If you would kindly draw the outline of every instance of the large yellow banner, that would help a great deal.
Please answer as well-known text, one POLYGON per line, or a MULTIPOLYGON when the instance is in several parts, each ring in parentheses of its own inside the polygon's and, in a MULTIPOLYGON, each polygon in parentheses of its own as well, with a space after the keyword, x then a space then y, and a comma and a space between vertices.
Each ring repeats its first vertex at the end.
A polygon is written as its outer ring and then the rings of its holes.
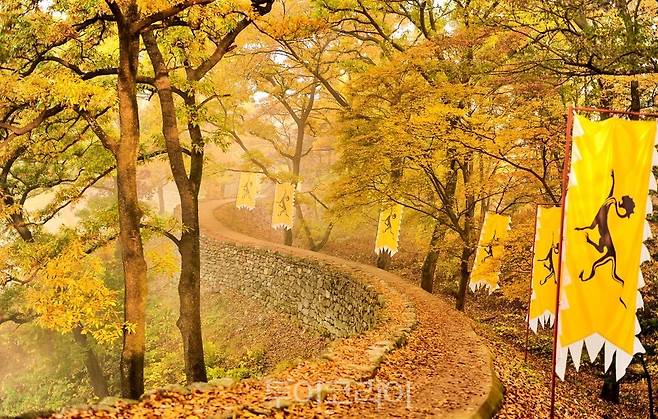
POLYGON ((490 293, 499 288, 498 283, 499 275, 502 261, 503 245, 506 238, 511 227, 511 218, 508 216, 487 212, 483 224, 479 240, 472 272, 471 273, 469 287, 474 292, 481 287, 487 287, 490 293))
POLYGON ((291 183, 277 183, 275 189, 274 200, 273 204, 272 225, 274 229, 282 228, 288 230, 292 229, 293 225, 295 190, 295 186, 291 183))
POLYGON ((260 181, 259 174, 255 173, 247 173, 243 172, 240 176, 236 201, 236 207, 238 208, 251 210, 255 209, 257 196, 260 186, 260 181))
POLYGON ((531 296, 529 311, 529 326, 536 334, 538 323, 545 327, 553 326, 556 305, 557 287, 557 266, 558 268, 561 207, 543 207, 539 206, 537 210, 534 246, 534 255, 532 271, 531 296))
POLYGON ((393 255, 398 251, 399 236, 401 227, 402 213, 403 209, 402 205, 394 204, 380 212, 375 248, 375 252, 379 254, 384 251, 386 251, 393 255))
POLYGON ((570 180, 565 206, 566 214, 560 313, 558 320, 558 353, 556 371, 560 377, 564 377, 568 352, 578 370, 584 341, 591 360, 595 358, 605 344, 604 365, 607 371, 615 355, 615 370, 617 379, 622 377, 634 354, 645 351, 636 336, 639 331, 636 313, 641 297, 638 290, 643 284, 639 265, 650 257, 643 242, 649 235, 645 214, 652 208, 647 192, 657 186, 651 170, 655 156, 656 122, 622 120, 615 117, 598 123, 582 117, 575 117, 573 130, 573 151, 570 180))

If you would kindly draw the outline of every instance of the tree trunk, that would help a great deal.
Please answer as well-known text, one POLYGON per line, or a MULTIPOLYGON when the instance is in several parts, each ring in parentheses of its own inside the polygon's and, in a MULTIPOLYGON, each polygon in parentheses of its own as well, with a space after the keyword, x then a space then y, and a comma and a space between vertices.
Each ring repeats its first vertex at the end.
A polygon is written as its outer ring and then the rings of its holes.
MULTIPOLYGON (((297 128, 295 148, 295 152, 292 158, 292 171, 294 179, 294 185, 296 191, 297 189, 301 167, 301 162, 303 150, 303 146, 305 137, 305 129, 308 118, 313 105, 315 93, 315 88, 309 100, 310 105, 301 115, 297 121, 297 128)), ((288 246, 292 246, 294 238, 292 228, 290 229, 284 229, 283 234, 283 243, 288 246)), ((294 200, 297 201, 297 196, 294 200)))
POLYGON ((72 332, 74 339, 83 349, 84 355, 84 361, 95 396, 100 399, 107 397, 109 395, 108 384, 99 361, 88 340, 87 335, 83 334, 80 327, 75 327, 72 332))
POLYGON ((329 237, 333 228, 333 223, 329 223, 326 229, 319 242, 316 242, 314 238, 313 239, 313 234, 310 228, 306 222, 304 216, 303 211, 300 204, 296 203, 295 206, 297 216, 303 232, 305 233, 308 243, 309 249, 316 252, 321 250, 325 246, 329 239, 329 237))
POLYGON ((430 249, 427 253, 422 266, 421 278, 421 282, 420 284, 421 288, 429 293, 433 293, 433 286, 435 275, 436 266, 438 258, 438 253, 437 249, 430 249))
POLYGON ((129 156, 125 157, 119 156, 117 171, 117 183, 119 195, 119 213, 120 233, 119 237, 124 273, 124 317, 126 324, 123 335, 123 346, 120 366, 121 370, 122 393, 123 397, 138 399, 143 393, 144 388, 143 377, 145 342, 145 314, 147 290, 146 277, 146 264, 143 251, 140 230, 141 211, 138 204, 137 193, 135 160, 129 156))
MULTIPOLYGON (((300 114, 294 111, 293 107, 282 98, 279 98, 283 103, 288 112, 296 124, 296 138, 294 154, 290 155, 281 152, 280 154, 291 161, 292 167, 293 180, 292 182, 296 191, 300 180, 301 162, 304 155, 303 149, 305 138, 305 131, 309 117, 313 109, 319 84, 317 81, 311 88, 310 93, 302 107, 300 114)), ((289 230, 284 230, 282 236, 284 245, 292 246, 294 240, 292 228, 289 230)))
POLYGON ((123 346, 120 366, 122 395, 127 398, 136 399, 143 395, 144 385, 143 378, 145 343, 145 312, 147 291, 146 270, 140 227, 142 213, 139 205, 136 176, 137 157, 140 135, 138 108, 136 93, 136 83, 139 49, 139 36, 132 33, 130 25, 138 18, 139 12, 136 3, 132 2, 125 9, 123 16, 123 23, 119 23, 119 57, 118 90, 120 125, 120 141, 112 150, 117 162, 117 177, 118 205, 120 232, 119 237, 124 274, 124 318, 126 323, 123 334, 123 346))
POLYGON ((313 251, 317 251, 316 244, 312 232, 309 227, 305 220, 301 206, 298 202, 295 202, 295 208, 297 217, 302 228, 302 230, 305 234, 308 242, 309 249, 313 251))
POLYGON ((12 225, 14 229, 20 236, 22 240, 26 242, 30 242, 30 243, 34 241, 32 233, 26 225, 23 217, 22 212, 11 213, 11 219, 12 225))
MULTIPOLYGON (((203 382, 207 380, 201 323, 200 290, 200 265, 200 227, 198 215, 199 195, 203 174, 204 149, 205 145, 200 127, 194 120, 188 119, 188 131, 193 147, 193 151, 190 157, 190 169, 189 182, 191 193, 189 200, 189 205, 181 205, 183 226, 190 231, 181 235, 181 275, 179 281, 180 315, 178 326, 184 341, 188 341, 185 353, 186 376, 188 382, 203 382), (192 250, 185 249, 187 240, 192 250), (185 251, 190 253, 188 257, 184 256, 185 251)), ((185 101, 187 108, 196 111, 197 105, 194 91, 189 91, 185 101)), ((181 203, 188 198, 181 197, 181 203)))
POLYGON ((376 266, 381 269, 386 270, 389 268, 392 256, 388 250, 382 250, 378 255, 376 262, 376 266))
MULTIPOLYGON (((10 214, 9 219, 13 228, 19 235, 23 241, 30 243, 34 241, 33 235, 25 222, 22 205, 10 214)), ((6 179, 2 178, 3 184, 5 186, 0 194, 3 204, 7 207, 12 207, 16 202, 13 196, 6 192, 6 179)))
POLYGON ((421 288, 427 292, 432 293, 436 267, 438 259, 439 253, 438 249, 439 245, 445 236, 446 230, 442 224, 436 220, 429 244, 429 249, 427 253, 422 266, 421 279, 421 288))
POLYGON ((379 268, 384 270, 388 270, 391 260, 391 256, 389 252, 385 250, 383 250, 377 255, 376 266, 379 268))
MULTIPOLYGON (((484 224, 484 220, 487 212, 489 210, 489 206, 490 198, 488 197, 480 200, 480 219, 478 224, 481 226, 484 224)), ((479 155, 479 163, 478 168, 479 182, 484 185, 485 179, 483 157, 482 155, 479 155)))
POLYGON ((475 197, 469 187, 472 171, 473 164, 471 160, 471 156, 467 156, 462 167, 462 176, 466 191, 465 208, 465 220, 462 235, 463 247, 460 259, 460 280, 456 304, 458 310, 463 311, 465 307, 465 302, 466 292, 470 276, 470 260, 474 251, 473 234, 473 225, 475 214, 475 210, 476 202, 475 197))
POLYGON ((613 356, 612 362, 610 367, 604 376, 604 380, 601 388, 600 397, 602 399, 616 404, 619 403, 620 395, 619 388, 619 384, 616 379, 615 368, 615 356, 613 356))
MULTIPOLYGON (((308 116, 306 116, 298 122, 295 152, 292 161, 292 166, 294 178, 294 183, 295 191, 297 191, 297 186, 299 183, 299 178, 301 170, 301 163, 305 133, 305 129, 308 116)), ((288 246, 292 246, 294 240, 292 226, 291 229, 284 230, 283 236, 284 244, 288 246)), ((296 196, 295 201, 299 200, 296 196)))
MULTIPOLYGON (((181 275, 179 279, 180 317, 177 324, 184 342, 186 375, 188 382, 207 382, 201 322, 200 292, 200 265, 200 227, 198 215, 199 195, 203 173, 204 143, 200 127, 192 121, 188 125, 188 129, 194 150, 190 158, 190 172, 189 181, 191 193, 188 199, 181 196, 182 223, 187 232, 182 233, 180 250, 181 256, 181 275), (184 200, 190 203, 183 205, 184 200)), ((188 109, 196 109, 196 101, 194 92, 188 92, 186 103, 188 109)))
POLYGON ((472 251, 468 245, 464 245, 460 258, 460 279, 458 291, 456 298, 456 309, 460 311, 464 311, 465 305, 466 289, 467 291, 468 284, 470 277, 470 273, 469 268, 472 251))
POLYGON ((197 382, 207 382, 207 377, 205 363, 201 323, 200 302, 200 234, 198 214, 198 199, 192 199, 185 203, 181 202, 181 209, 182 223, 185 229, 181 237, 179 247, 181 258, 181 271, 178 288, 180 307, 180 316, 177 322, 183 341, 186 379, 188 383, 197 382))
MULTIPOLYGON (((200 231, 198 213, 198 193, 202 176, 203 158, 203 142, 198 124, 190 121, 188 128, 193 145, 192 150, 189 178, 187 173, 181 147, 175 106, 168 69, 160 51, 155 36, 148 30, 142 36, 155 73, 155 84, 159 94, 162 118, 162 129, 171 170, 180 197, 182 229, 181 237, 177 244, 181 259, 181 270, 178 287, 180 309, 177 324, 183 341, 185 372, 188 383, 208 381, 204 358, 200 308, 200 231)), ((185 98, 186 106, 191 113, 196 109, 195 93, 189 90, 185 98)))
MULTIPOLYGON (((631 105, 631 111, 637 113, 641 111, 641 95, 640 88, 638 80, 632 80, 630 83, 631 105)), ((639 115, 630 115, 629 118, 631 120, 638 120, 640 119, 639 115)))
POLYGON ((291 246, 292 246, 293 242, 293 233, 292 229, 284 229, 283 234, 283 239, 284 245, 291 246))
MULTIPOLYGON (((641 97, 639 87, 639 80, 632 80, 630 84, 631 94, 631 112, 641 112, 641 97)), ((629 118, 632 120, 639 120, 639 115, 631 115, 629 118)))
MULTIPOLYGON (((443 222, 437 219, 435 223, 430 241, 429 248, 422 267, 421 280, 421 288, 431 293, 433 288, 436 266, 438 259, 438 248, 442 240, 445 238, 447 227, 443 222)), ((453 150, 449 150, 448 153, 451 157, 450 168, 446 181, 445 192, 442 199, 444 207, 453 208, 454 204, 454 198, 457 186, 458 176, 459 164, 455 156, 456 152, 453 150)))

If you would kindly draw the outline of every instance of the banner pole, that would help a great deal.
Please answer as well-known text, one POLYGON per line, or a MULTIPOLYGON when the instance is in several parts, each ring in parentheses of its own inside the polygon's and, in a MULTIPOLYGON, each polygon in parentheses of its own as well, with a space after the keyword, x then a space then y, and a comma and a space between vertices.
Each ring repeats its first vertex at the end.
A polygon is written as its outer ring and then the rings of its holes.
POLYGON ((557 284, 557 290, 555 312, 555 319, 553 327, 553 348, 552 355, 551 388, 550 418, 554 419, 555 415, 556 387, 556 372, 558 328, 561 290, 562 270, 563 266, 565 218, 566 209, 565 206, 569 181, 572 138, 574 111, 573 106, 569 106, 567 110, 565 153, 564 158, 562 178, 561 212, 559 250, 558 259, 557 284))
POLYGON ((528 304, 526 322, 525 339, 524 358, 524 362, 527 363, 529 341, 530 319, 529 317, 530 313, 530 308, 532 293, 532 285, 534 268, 535 246, 537 231, 537 226, 538 212, 539 204, 537 204, 535 208, 535 218, 534 237, 531 255, 531 262, 532 260, 531 268, 530 285, 528 295, 528 304))

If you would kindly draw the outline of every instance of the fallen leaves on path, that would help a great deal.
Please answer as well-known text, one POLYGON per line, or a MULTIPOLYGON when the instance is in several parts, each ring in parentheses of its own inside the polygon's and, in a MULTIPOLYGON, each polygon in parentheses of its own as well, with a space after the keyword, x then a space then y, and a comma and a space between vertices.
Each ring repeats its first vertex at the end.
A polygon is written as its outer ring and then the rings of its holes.
POLYGON ((458 413, 473 415, 488 393, 491 380, 490 358, 482 342, 473 332, 466 317, 450 308, 445 302, 394 275, 366 266, 318 254, 317 258, 349 272, 353 278, 373 285, 386 304, 379 312, 379 320, 375 328, 360 335, 338 340, 332 343, 322 359, 307 361, 289 370, 268 376, 261 380, 245 380, 229 387, 204 384, 193 386, 191 391, 160 391, 149 394, 136 403, 119 402, 109 407, 86 409, 71 409, 53 417, 58 418, 82 418, 95 417, 118 418, 219 418, 267 416, 272 417, 411 417, 444 416, 458 413), (396 346, 402 346, 384 356, 396 346))

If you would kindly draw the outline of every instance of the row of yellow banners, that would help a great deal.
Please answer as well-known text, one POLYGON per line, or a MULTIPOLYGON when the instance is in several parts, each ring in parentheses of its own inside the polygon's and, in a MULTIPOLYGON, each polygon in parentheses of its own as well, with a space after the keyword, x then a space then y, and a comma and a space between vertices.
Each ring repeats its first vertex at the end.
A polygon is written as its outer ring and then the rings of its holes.
MULTIPOLYGON (((398 252, 398 242, 402 216, 402 205, 395 204, 382 211, 380 215, 375 248, 375 253, 387 252, 393 255, 398 252)), ((282 228, 287 230, 292 229, 294 220, 295 186, 291 183, 276 183, 272 213, 272 228, 277 229, 282 228)), ((244 172, 240 176, 236 201, 236 207, 240 209, 255 210, 256 202, 261 185, 261 174, 244 172)))
MULTIPOLYGON (((631 121, 612 118, 598 123, 576 115, 572 133, 573 149, 570 171, 570 181, 566 198, 561 287, 558 329, 556 374, 563 380, 569 353, 578 371, 584 344, 592 363, 603 348, 605 370, 610 367, 614 357, 617 380, 623 376, 634 354, 645 352, 637 336, 640 330, 635 311, 643 305, 639 289, 644 285, 640 265, 649 259, 649 253, 643 243, 651 235, 645 215, 653 212, 648 190, 657 190, 651 167, 658 165, 658 155, 655 148, 658 141, 655 121, 631 121)), ((532 291, 528 319, 529 327, 537 333, 537 325, 552 326, 555 318, 557 289, 561 208, 538 207, 537 211, 532 276, 532 291)), ((511 228, 511 217, 487 212, 481 231, 469 285, 470 289, 487 288, 491 293, 497 289, 503 255, 504 244, 511 228)), ((375 252, 397 253, 402 211, 402 205, 392 205, 380 213, 375 252)))
MULTIPOLYGON (((639 291, 644 285, 640 264, 649 259, 649 253, 644 243, 651 235, 646 215, 653 212, 649 191, 657 189, 652 167, 658 165, 658 154, 655 149, 658 139, 655 121, 631 121, 612 118, 598 123, 576 115, 572 132, 573 146, 569 183, 565 202, 564 241, 559 245, 561 209, 542 207, 537 209, 532 276, 532 290, 528 321, 530 328, 537 333, 537 325, 553 326, 555 316, 560 250, 564 249, 560 287, 560 312, 558 317, 556 374, 563 380, 569 353, 577 371, 580 365, 583 344, 592 363, 603 348, 605 371, 610 367, 614 358, 616 379, 622 378, 635 353, 644 353, 644 349, 636 335, 641 331, 635 312, 644 305, 639 291)), ((497 289, 504 240, 510 225, 509 217, 496 214, 487 214, 481 233, 470 283, 472 289, 483 286, 492 291, 497 289)))
MULTIPOLYGON (((563 248, 558 330, 556 374, 564 380, 568 353, 578 371, 584 344, 592 362, 603 348, 605 371, 610 367, 614 357, 617 380, 623 376, 634 354, 645 352, 636 335, 641 331, 635 313, 643 304, 639 289, 645 285, 639 265, 649 259, 649 253, 643 242, 651 236, 646 216, 653 211, 648 191, 657 189, 652 167, 658 165, 658 154, 655 147, 658 142, 656 121, 631 121, 613 118, 598 122, 575 116, 572 137, 573 154, 571 159, 570 180, 565 204, 564 241, 559 246, 561 209, 542 207, 537 208, 531 293, 528 322, 531 329, 537 333, 537 325, 553 326, 555 316, 559 252, 563 248)), ((482 286, 492 292, 497 289, 505 242, 511 228, 510 216, 487 212, 481 231, 469 285, 473 292, 482 286)), ((379 217, 375 253, 397 253, 403 205, 395 204, 382 210, 379 217)), ((292 229, 295 188, 292 183, 276 184, 272 221, 273 228, 292 229)), ((254 209, 259 182, 258 174, 242 173, 236 205, 240 208, 254 209)))
MULTIPOLYGON (((291 183, 277 183, 275 187, 275 191, 272 215, 272 226, 275 230, 281 228, 289 231, 293 227, 295 195, 296 189, 295 185, 291 183)), ((256 206, 256 201, 260 188, 260 175, 257 173, 249 173, 243 172, 240 176, 236 201, 236 207, 243 209, 253 210, 256 206)))

